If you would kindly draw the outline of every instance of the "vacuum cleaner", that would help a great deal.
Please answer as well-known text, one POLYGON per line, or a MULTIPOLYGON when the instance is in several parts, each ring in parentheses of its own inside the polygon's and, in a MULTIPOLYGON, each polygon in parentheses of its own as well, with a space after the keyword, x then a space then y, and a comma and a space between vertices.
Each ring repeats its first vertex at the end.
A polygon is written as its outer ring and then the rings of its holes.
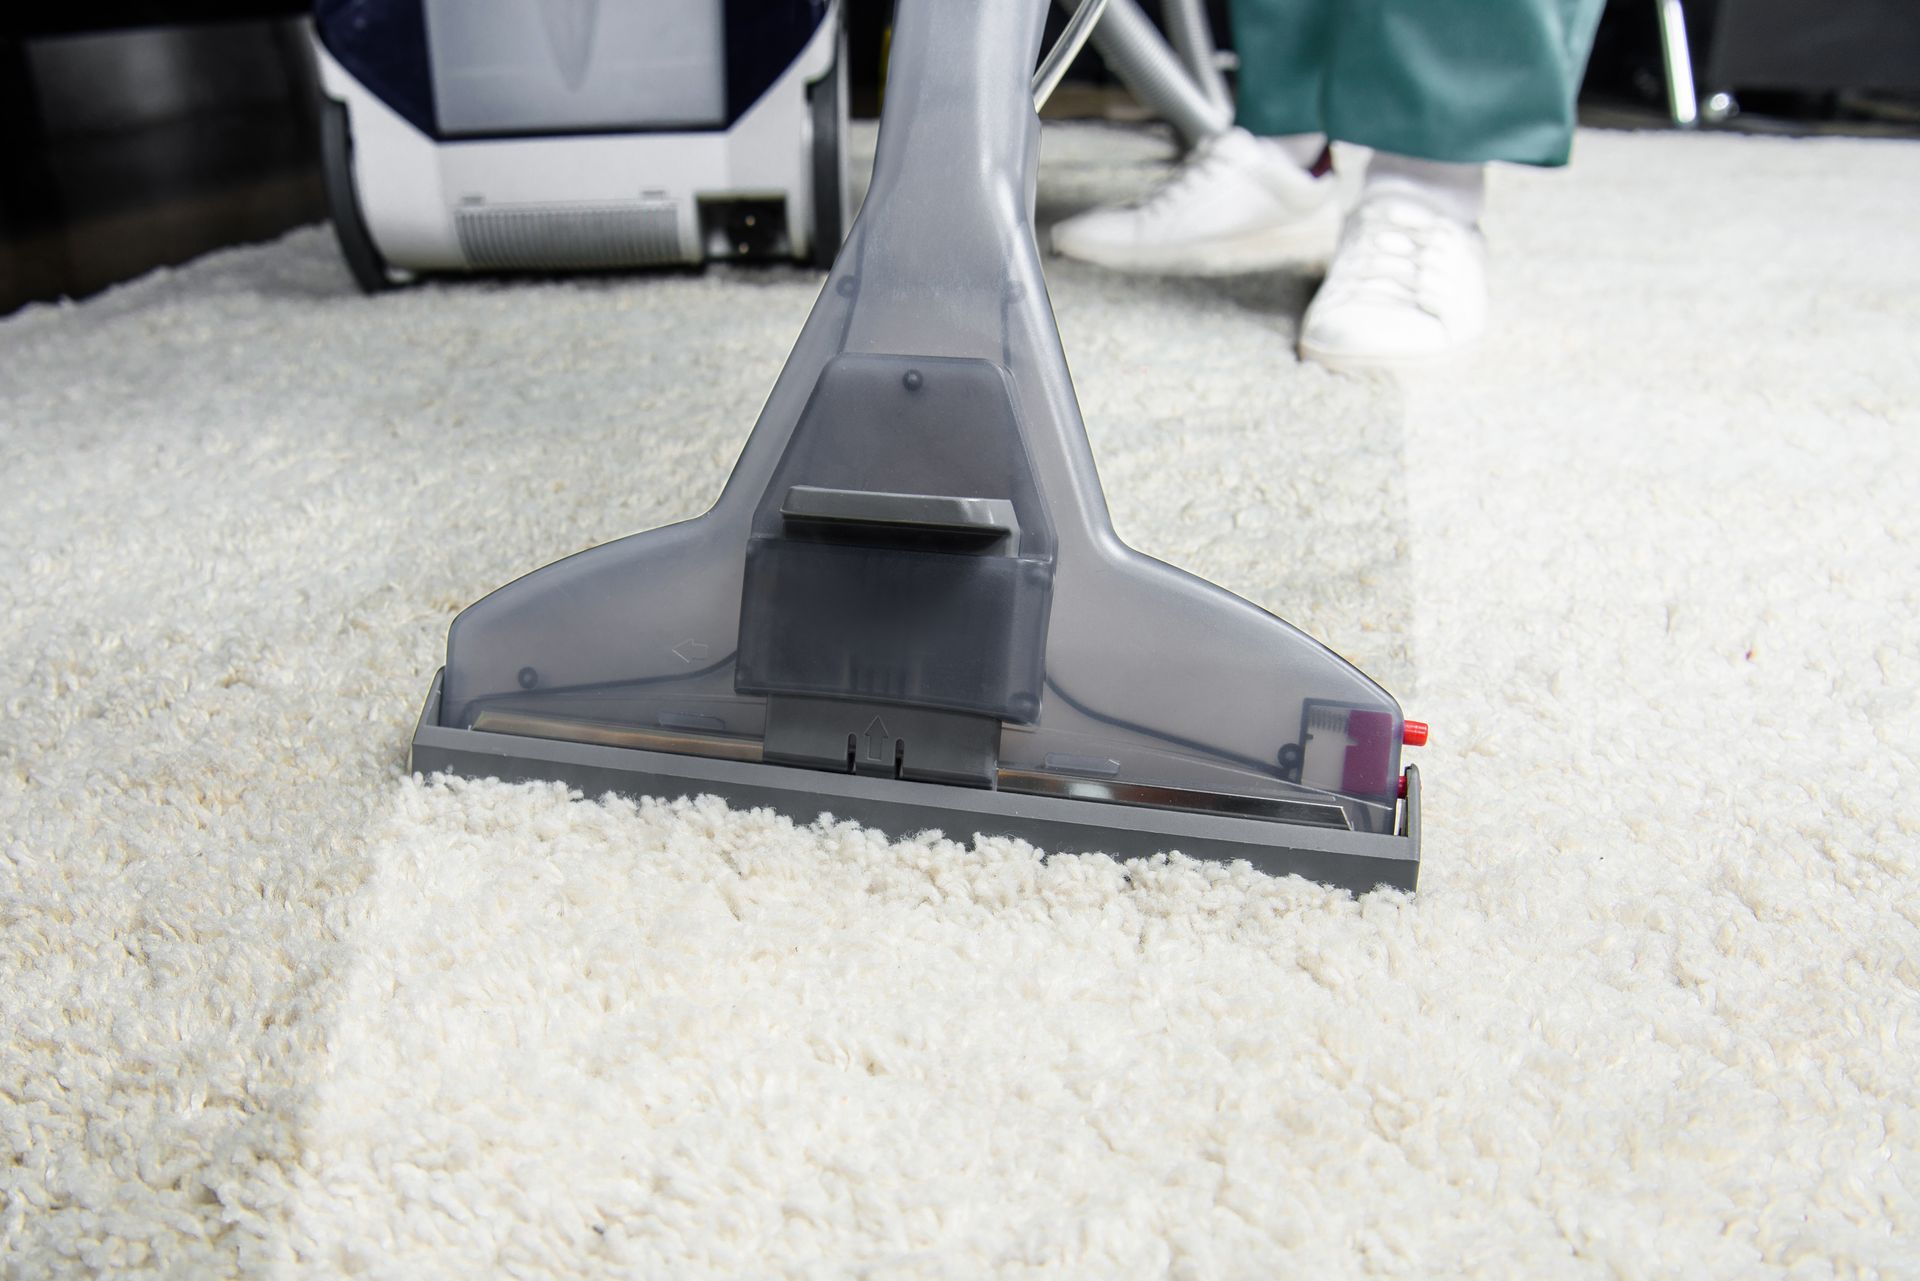
POLYGON ((355 281, 370 293, 430 272, 597 269, 698 263, 711 259, 794 259, 829 266, 848 224, 846 74, 840 0, 544 0, 319 0, 313 31, 321 85, 322 165, 329 212, 355 281))
POLYGON ((1228 591, 1125 546, 1111 526, 1045 287, 1032 224, 1039 129, 1029 82, 1048 0, 900 0, 872 187, 720 497, 706 514, 577 553, 499 588, 456 617, 411 743, 412 769, 515 781, 559 780, 588 795, 717 796, 738 807, 769 807, 804 824, 828 813, 900 838, 922 832, 1025 839, 1047 851, 1238 860, 1357 891, 1416 885, 1420 849, 1418 772, 1400 754, 1426 734, 1379 685, 1314 639, 1228 591))

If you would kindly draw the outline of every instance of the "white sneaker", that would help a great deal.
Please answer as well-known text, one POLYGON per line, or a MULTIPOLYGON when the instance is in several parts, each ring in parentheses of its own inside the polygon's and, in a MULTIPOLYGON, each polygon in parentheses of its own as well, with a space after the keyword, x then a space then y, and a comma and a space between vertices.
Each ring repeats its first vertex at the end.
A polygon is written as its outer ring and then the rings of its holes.
POLYGON ((1052 229, 1051 243, 1054 253, 1121 270, 1195 274, 1227 274, 1265 269, 1299 257, 1324 252, 1337 235, 1338 217, 1332 173, 1312 173, 1302 168, 1283 146, 1236 127, 1196 147, 1178 171, 1147 198, 1134 205, 1097 209, 1063 221, 1052 229))
POLYGON ((1487 311, 1485 244, 1479 229, 1399 190, 1366 195, 1349 216, 1326 278, 1303 316, 1299 355, 1338 370, 1411 369, 1437 363, 1472 343, 1484 333, 1487 311))

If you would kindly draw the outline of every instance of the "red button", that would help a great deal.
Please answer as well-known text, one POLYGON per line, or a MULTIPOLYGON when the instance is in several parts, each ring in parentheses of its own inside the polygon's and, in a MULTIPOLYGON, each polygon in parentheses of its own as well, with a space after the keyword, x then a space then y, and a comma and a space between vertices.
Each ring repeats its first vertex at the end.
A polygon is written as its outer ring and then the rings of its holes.
POLYGON ((1427 723, 1413 720, 1405 720, 1403 728, 1403 745, 1418 747, 1426 745, 1429 735, 1429 727, 1427 723))

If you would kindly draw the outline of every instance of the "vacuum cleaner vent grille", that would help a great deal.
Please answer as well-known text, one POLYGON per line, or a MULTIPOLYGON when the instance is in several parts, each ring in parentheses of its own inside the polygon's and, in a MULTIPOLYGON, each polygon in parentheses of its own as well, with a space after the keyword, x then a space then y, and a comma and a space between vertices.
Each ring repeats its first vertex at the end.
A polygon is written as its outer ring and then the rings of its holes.
POLYGON ((681 240, 677 205, 669 200, 607 204, 566 204, 460 208, 455 219, 461 250, 473 269, 584 269, 666 264, 687 259, 681 240))

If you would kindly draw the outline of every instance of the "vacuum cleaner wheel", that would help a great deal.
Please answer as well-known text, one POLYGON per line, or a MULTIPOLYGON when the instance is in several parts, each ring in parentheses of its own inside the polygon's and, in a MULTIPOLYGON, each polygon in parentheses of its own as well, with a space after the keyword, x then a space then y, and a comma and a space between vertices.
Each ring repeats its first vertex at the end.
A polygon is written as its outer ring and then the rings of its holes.
POLYGON ((357 199, 352 174, 352 141, 347 107, 341 102, 323 98, 320 114, 323 181, 330 219, 351 274, 363 292, 374 293, 393 288, 394 282, 364 222, 357 199))
POLYGON ((822 270, 831 269, 845 237, 849 220, 845 151, 848 128, 847 81, 847 44, 844 26, 839 34, 837 52, 832 69, 807 89, 811 116, 814 205, 812 260, 822 270))

